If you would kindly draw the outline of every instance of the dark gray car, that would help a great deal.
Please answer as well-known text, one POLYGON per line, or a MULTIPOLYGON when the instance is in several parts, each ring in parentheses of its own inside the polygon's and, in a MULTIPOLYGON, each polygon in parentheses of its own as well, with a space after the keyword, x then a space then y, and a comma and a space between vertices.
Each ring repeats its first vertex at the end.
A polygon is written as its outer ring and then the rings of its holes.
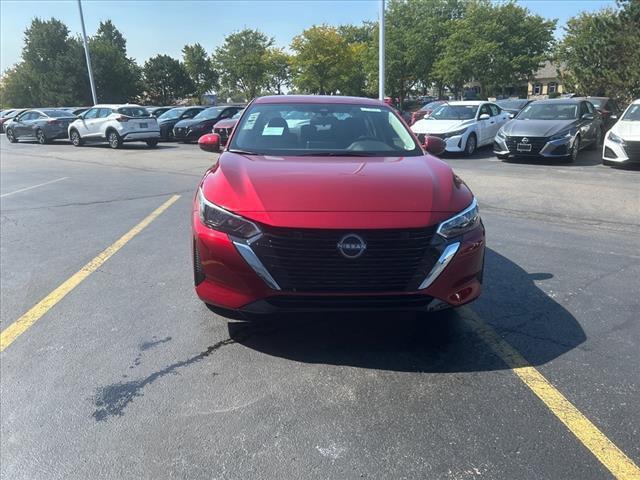
POLYGON ((504 125, 498 132, 494 141, 494 152, 498 158, 504 159, 520 157, 537 158, 562 158, 573 162, 577 157, 579 151, 584 148, 597 149, 602 143, 604 129, 602 119, 592 104, 584 99, 555 99, 535 101, 526 106, 515 118, 504 125))
POLYGON ((68 139, 68 125, 78 118, 68 111, 60 109, 46 109, 30 109, 20 114, 5 125, 7 139, 14 144, 20 140, 37 140, 41 145, 57 139, 68 139))

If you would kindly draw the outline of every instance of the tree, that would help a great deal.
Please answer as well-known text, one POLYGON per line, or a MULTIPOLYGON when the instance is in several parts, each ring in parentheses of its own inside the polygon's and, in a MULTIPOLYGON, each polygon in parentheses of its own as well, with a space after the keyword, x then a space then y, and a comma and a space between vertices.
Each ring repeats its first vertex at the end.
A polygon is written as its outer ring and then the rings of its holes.
POLYGON ((170 105, 174 103, 179 99, 193 95, 195 88, 184 65, 179 61, 167 55, 156 55, 145 62, 143 69, 143 76, 145 95, 148 101, 153 104, 164 105, 170 105))
POLYGON ((587 95, 611 96, 625 102, 640 96, 640 32, 640 2, 634 1, 619 1, 620 10, 604 9, 594 13, 584 13, 569 20, 565 28, 565 35, 557 51, 558 60, 565 64, 564 80, 567 87, 575 92, 587 95))
POLYGON ((182 50, 184 65, 195 88, 195 95, 200 102, 202 96, 214 88, 218 86, 218 75, 214 68, 212 60, 207 54, 205 50, 198 42, 192 45, 185 45, 182 50))
POLYGON ((65 24, 56 19, 44 20, 35 17, 25 32, 25 41, 20 62, 4 74, 2 84, 3 105, 18 107, 74 105, 90 103, 91 98, 82 46, 78 39, 69 36, 69 31, 65 24))
POLYGON ((294 38, 291 44, 291 49, 297 54, 292 58, 293 76, 293 83, 300 90, 318 94, 333 94, 339 92, 343 94, 359 94, 363 88, 364 79, 362 75, 361 58, 364 51, 364 45, 360 43, 349 44, 337 28, 325 25, 311 27, 294 38))
POLYGON ((277 95, 282 95, 282 88, 290 85, 291 79, 291 56, 286 53, 281 49, 271 48, 266 52, 266 57, 268 68, 268 85, 269 89, 274 91, 277 95))
POLYGON ((244 95, 246 100, 250 100, 259 95, 264 89, 268 88, 269 78, 268 80, 269 65, 267 51, 273 45, 274 41, 258 30, 245 29, 227 36, 222 46, 216 49, 214 56, 214 61, 221 73, 220 78, 221 87, 232 94, 239 91, 244 95))
POLYGON ((102 103, 123 103, 134 100, 141 92, 141 70, 134 60, 127 56, 126 41, 120 32, 111 21, 101 22, 97 32, 89 41, 93 71, 98 99, 102 103))
POLYGON ((474 79, 480 81, 484 95, 501 92, 505 87, 519 84, 531 78, 540 65, 550 54, 556 20, 546 20, 511 1, 503 4, 495 4, 487 0, 478 0, 468 3, 463 15, 451 23, 452 32, 442 43, 441 55, 435 65, 436 75, 455 90, 459 91, 464 83, 474 79))

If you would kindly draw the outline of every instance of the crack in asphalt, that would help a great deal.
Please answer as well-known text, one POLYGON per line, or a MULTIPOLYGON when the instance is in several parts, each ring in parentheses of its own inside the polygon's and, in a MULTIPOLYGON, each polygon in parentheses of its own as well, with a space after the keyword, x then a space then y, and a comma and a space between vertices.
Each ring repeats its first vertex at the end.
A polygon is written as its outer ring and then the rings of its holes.
POLYGON ((74 202, 70 203, 35 207, 18 209, 9 209, 3 210, 3 214, 28 211, 47 209, 68 207, 81 206, 89 206, 93 205, 106 204, 147 199, 179 194, 183 194, 193 192, 189 189, 187 190, 181 190, 156 194, 152 194, 132 197, 127 197, 104 200, 99 200, 88 202, 74 202))

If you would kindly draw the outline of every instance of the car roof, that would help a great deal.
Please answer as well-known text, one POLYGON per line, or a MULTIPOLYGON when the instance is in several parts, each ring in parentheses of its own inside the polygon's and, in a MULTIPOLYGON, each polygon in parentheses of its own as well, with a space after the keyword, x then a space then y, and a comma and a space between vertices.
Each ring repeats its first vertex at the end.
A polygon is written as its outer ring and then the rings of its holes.
POLYGON ((567 98, 545 99, 535 100, 531 103, 541 104, 539 103, 550 104, 577 104, 580 102, 585 100, 585 98, 577 97, 567 98))
POLYGON ((146 108, 136 104, 97 104, 87 108, 114 108, 129 107, 133 107, 146 108))
POLYGON ((448 103, 449 105, 468 106, 479 106, 486 103, 490 103, 492 102, 482 101, 449 101, 448 103))
POLYGON ((311 95, 276 95, 272 96, 257 97, 254 101, 255 104, 297 104, 302 103, 325 104, 353 104, 379 106, 386 105, 381 101, 376 99, 360 97, 341 96, 311 95))

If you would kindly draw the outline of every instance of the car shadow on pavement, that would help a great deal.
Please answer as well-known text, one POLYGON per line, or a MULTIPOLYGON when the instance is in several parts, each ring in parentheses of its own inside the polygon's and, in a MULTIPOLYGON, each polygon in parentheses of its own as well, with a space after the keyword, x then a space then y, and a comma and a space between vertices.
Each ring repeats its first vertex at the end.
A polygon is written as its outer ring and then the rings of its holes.
POLYGON ((508 368, 492 351, 476 333, 469 320, 478 317, 491 326, 526 358, 534 366, 544 364, 581 345, 587 339, 577 320, 559 303, 540 289, 536 284, 552 277, 549 273, 528 273, 512 261, 494 251, 487 249, 484 281, 485 290, 481 298, 469 306, 455 310, 426 314, 417 314, 388 312, 360 313, 292 314, 273 316, 258 320, 228 323, 230 338, 237 343, 260 352, 300 362, 350 366, 373 369, 414 372, 463 372, 501 370, 508 368))

